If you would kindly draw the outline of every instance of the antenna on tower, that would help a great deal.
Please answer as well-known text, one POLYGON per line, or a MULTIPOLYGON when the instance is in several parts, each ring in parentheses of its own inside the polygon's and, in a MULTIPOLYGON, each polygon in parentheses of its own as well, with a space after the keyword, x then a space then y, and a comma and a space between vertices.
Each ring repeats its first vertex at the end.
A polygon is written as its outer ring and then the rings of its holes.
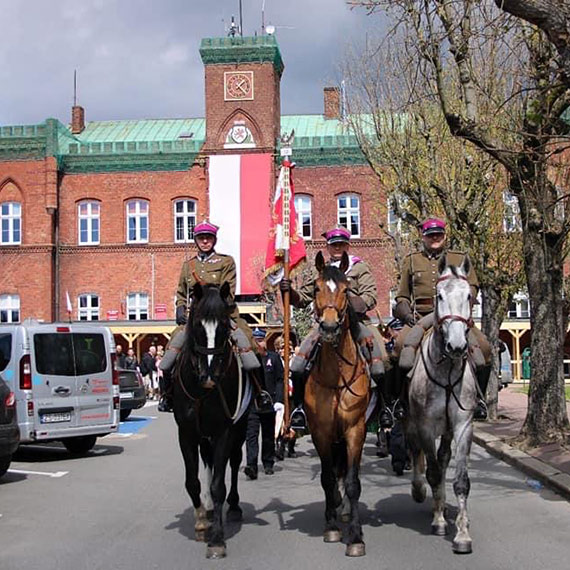
POLYGON ((265 33, 265 19, 264 15, 265 7, 265 0, 262 0, 261 13, 261 34, 264 35, 265 33))
POLYGON ((74 70, 74 86, 73 105, 76 106, 77 106, 77 70, 74 70))
POLYGON ((239 0, 239 32, 241 37, 243 37, 243 25, 242 6, 242 0, 239 0))

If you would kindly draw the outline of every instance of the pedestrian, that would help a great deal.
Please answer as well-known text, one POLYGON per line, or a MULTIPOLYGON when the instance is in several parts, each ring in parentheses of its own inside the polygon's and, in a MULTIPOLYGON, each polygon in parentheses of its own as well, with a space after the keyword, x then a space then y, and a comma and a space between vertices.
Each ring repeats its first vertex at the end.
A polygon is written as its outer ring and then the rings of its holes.
MULTIPOLYGON (((285 433, 285 424, 283 415, 284 409, 284 405, 280 404, 275 404, 276 408, 276 459, 280 461, 284 459, 285 455, 285 447, 287 447, 287 455, 290 459, 296 457, 295 447, 296 443, 296 435, 294 430, 290 428, 285 433), (283 406, 283 411, 280 416, 278 406, 283 406)), ((275 348, 280 357, 284 366, 284 341, 282 335, 275 340, 275 348)), ((290 410, 293 403, 292 398, 293 390, 290 369, 289 367, 288 393, 289 407, 290 410)), ((299 346, 294 347, 290 343, 290 364, 294 357, 299 351, 299 346)))
MULTIPOLYGON (((422 243, 421 251, 409 254, 403 261, 399 286, 396 296, 394 315, 406 325, 400 333, 395 348, 401 356, 399 362, 405 369, 411 369, 415 360, 416 351, 427 329, 431 327, 433 320, 434 300, 438 276, 439 261, 445 256, 448 263, 460 267, 468 255, 462 252, 448 250, 446 236, 446 222, 437 218, 429 218, 421 225, 422 243)), ((481 396, 474 414, 475 419, 486 419, 487 415, 485 396, 491 368, 491 348, 484 334, 477 327, 473 326, 469 329, 468 340, 481 396)), ((476 302, 479 286, 476 274, 471 263, 467 277, 471 290, 472 305, 476 302)))
POLYGON ((126 367, 126 356, 123 351, 123 348, 121 344, 117 344, 116 347, 116 353, 117 365, 119 369, 125 369, 126 367))
MULTIPOLYGON (((265 474, 274 475, 275 449, 275 413, 274 408, 270 411, 263 408, 259 408, 254 400, 250 407, 246 435, 246 460, 245 475, 252 480, 258 479, 259 435, 261 430, 261 458, 265 474)), ((283 367, 282 360, 276 352, 267 349, 265 337, 266 333, 257 327, 253 332, 253 336, 257 344, 258 352, 261 359, 266 389, 274 402, 283 405, 283 367)))
POLYGON ((139 369, 139 366, 138 361, 135 355, 134 349, 131 346, 127 351, 127 355, 125 359, 125 368, 129 370, 135 370, 139 369))
POLYGON ((156 373, 156 364, 155 360, 156 356, 156 347, 152 344, 143 356, 140 365, 141 372, 145 386, 148 399, 152 399, 154 394, 153 381, 153 374, 156 373))

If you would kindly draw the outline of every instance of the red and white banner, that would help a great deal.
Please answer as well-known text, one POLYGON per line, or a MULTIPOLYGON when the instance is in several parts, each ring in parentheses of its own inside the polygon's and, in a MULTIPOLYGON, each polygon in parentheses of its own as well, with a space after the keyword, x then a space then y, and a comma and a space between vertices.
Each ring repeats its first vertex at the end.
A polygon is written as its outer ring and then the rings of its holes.
POLYGON ((272 154, 264 154, 214 155, 209 157, 209 191, 210 209, 209 222, 220 226, 216 248, 219 253, 231 255, 235 259, 237 272, 236 294, 259 294, 261 290, 260 283, 264 268, 264 256, 270 224, 270 199, 272 183, 272 154))
POLYGON ((306 252, 304 240, 298 227, 298 220, 295 209, 294 200, 294 190, 291 164, 285 160, 280 172, 272 208, 272 220, 266 256, 266 267, 265 274, 270 284, 275 285, 283 276, 284 250, 289 249, 289 270, 293 272, 306 257, 306 252), (288 205, 284 198, 285 194, 289 195, 288 205))

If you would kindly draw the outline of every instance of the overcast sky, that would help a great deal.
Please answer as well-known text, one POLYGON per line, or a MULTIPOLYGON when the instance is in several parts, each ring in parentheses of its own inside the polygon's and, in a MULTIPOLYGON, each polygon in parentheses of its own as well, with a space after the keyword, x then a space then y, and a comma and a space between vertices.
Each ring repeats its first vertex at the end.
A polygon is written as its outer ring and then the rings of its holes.
MULTIPOLYGON (((204 73, 198 50, 201 38, 225 36, 232 14, 239 20, 239 0, 0 0, 0 22, 2 33, 0 52, 0 125, 38 123, 52 116, 69 123, 73 101, 73 71, 78 70, 78 103, 86 109, 86 120, 104 120, 144 118, 204 117, 204 73)), ((285 67, 282 79, 281 97, 283 114, 323 113, 322 88, 339 82, 338 63, 348 43, 360 40, 379 25, 379 16, 367 17, 364 11, 350 11, 343 0, 243 0, 243 35, 260 34, 262 5, 265 4, 265 23, 274 25, 285 67)))

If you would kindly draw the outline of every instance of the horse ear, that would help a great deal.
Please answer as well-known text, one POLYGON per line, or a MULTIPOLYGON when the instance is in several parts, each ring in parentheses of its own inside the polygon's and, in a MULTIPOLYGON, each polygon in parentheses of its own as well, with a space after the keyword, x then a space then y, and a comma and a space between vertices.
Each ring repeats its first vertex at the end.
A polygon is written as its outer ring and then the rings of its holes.
POLYGON ((229 283, 225 281, 222 285, 220 289, 220 296, 221 296, 223 300, 227 302, 229 300, 230 292, 230 287, 229 283))
POLYGON ((315 266, 318 272, 320 273, 324 270, 325 264, 324 257, 321 251, 319 251, 316 256, 315 259, 315 266))
POLYGON ((468 275, 471 269, 471 263, 469 258, 468 255, 465 255, 461 266, 461 269, 466 276, 468 275))
POLYGON ((203 290, 202 285, 198 282, 196 282, 193 287, 193 298, 197 301, 199 301, 203 296, 203 290))
POLYGON ((345 274, 349 266, 349 259, 348 255, 346 251, 344 251, 341 258, 341 262, 339 268, 342 273, 345 274))
POLYGON ((438 267, 438 271, 440 275, 443 274, 443 273, 447 266, 447 259, 446 254, 443 254, 440 259, 439 262, 438 267))

